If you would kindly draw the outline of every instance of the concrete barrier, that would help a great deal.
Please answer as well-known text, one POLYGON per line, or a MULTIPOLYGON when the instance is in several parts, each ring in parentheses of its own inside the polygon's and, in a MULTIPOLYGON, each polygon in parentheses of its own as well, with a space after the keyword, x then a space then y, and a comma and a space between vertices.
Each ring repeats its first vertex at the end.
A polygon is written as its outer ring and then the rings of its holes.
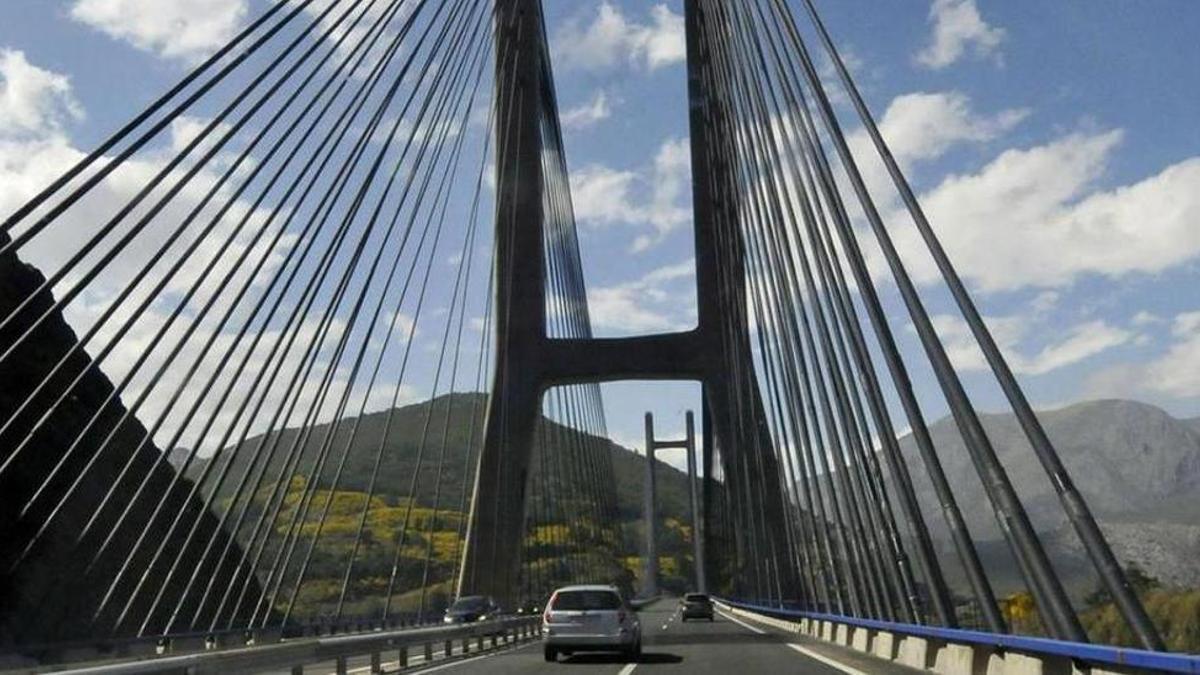
POLYGON ((849 646, 850 642, 849 634, 850 632, 850 626, 843 624, 837 624, 835 630, 835 641, 838 645, 845 646, 849 646))
POLYGON ((906 636, 900 639, 896 662, 918 669, 925 670, 928 664, 928 642, 923 638, 912 636, 906 636))
POLYGON ((877 631, 871 653, 877 657, 891 661, 895 659, 897 655, 896 648, 896 641, 893 633, 885 631, 877 631))
POLYGON ((857 651, 866 652, 870 652, 871 631, 865 628, 857 627, 853 629, 850 646, 857 651))
POLYGON ((941 675, 974 675, 977 650, 965 645, 947 644, 936 651, 932 670, 941 675))
POLYGON ((916 669, 946 675, 1131 675, 1150 672, 1200 673, 1200 656, 1168 654, 1020 636, 991 634, 964 630, 900 624, 777 609, 718 600, 717 604, 724 610, 772 627, 852 649, 858 652, 916 669))

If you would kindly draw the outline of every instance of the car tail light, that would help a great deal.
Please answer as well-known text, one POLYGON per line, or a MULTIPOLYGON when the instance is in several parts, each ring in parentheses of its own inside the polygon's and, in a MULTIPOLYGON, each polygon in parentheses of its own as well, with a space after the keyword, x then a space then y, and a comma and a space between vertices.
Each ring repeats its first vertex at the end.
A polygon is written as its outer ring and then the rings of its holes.
POLYGON ((548 601, 543 614, 543 621, 546 623, 552 623, 552 615, 551 613, 557 598, 557 593, 554 593, 548 601))
POLYGON ((619 623, 624 624, 626 620, 626 614, 624 610, 620 610, 618 613, 618 619, 619 623))

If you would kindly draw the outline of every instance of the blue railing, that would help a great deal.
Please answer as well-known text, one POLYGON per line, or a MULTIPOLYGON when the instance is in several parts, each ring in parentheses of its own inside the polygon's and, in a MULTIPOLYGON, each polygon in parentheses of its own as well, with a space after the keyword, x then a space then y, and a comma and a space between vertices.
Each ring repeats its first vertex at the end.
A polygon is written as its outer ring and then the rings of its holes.
POLYGON ((1158 652, 1113 646, 1071 642, 1044 638, 899 623, 796 610, 750 603, 724 598, 716 599, 733 607, 777 618, 795 620, 803 618, 841 623, 848 625, 956 643, 979 645, 1034 654, 1059 656, 1092 663, 1151 669, 1176 673, 1200 674, 1200 655, 1158 652))

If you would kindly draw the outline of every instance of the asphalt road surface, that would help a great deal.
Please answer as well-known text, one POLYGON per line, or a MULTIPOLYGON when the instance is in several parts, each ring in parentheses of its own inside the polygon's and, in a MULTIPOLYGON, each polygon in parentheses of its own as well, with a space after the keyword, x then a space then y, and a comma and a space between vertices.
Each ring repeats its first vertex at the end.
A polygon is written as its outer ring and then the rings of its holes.
MULTIPOLYGON (((463 658, 436 661, 427 667, 411 666, 404 673, 444 673, 448 675, 500 675, 533 673, 567 675, 647 675, 655 673, 719 674, 750 675, 755 673, 832 675, 897 674, 917 672, 802 636, 788 634, 719 611, 714 622, 680 620, 675 600, 663 600, 639 611, 643 632, 643 655, 637 662, 628 662, 618 654, 582 653, 567 658, 560 656, 557 663, 544 662, 541 641, 533 641, 520 646, 463 658)), ((365 663, 351 662, 351 672, 366 673, 365 663)), ((386 672, 395 672, 395 662, 383 664, 386 672)), ((318 668, 305 668, 306 672, 320 672, 318 668)))

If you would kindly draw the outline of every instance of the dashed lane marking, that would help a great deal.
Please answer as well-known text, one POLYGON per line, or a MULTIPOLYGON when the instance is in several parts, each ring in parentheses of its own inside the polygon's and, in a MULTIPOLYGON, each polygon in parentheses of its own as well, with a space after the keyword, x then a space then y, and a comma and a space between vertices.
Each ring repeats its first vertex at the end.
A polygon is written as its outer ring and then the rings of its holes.
POLYGON ((619 671, 618 675, 630 675, 638 665, 635 663, 631 663, 626 665, 619 671))

